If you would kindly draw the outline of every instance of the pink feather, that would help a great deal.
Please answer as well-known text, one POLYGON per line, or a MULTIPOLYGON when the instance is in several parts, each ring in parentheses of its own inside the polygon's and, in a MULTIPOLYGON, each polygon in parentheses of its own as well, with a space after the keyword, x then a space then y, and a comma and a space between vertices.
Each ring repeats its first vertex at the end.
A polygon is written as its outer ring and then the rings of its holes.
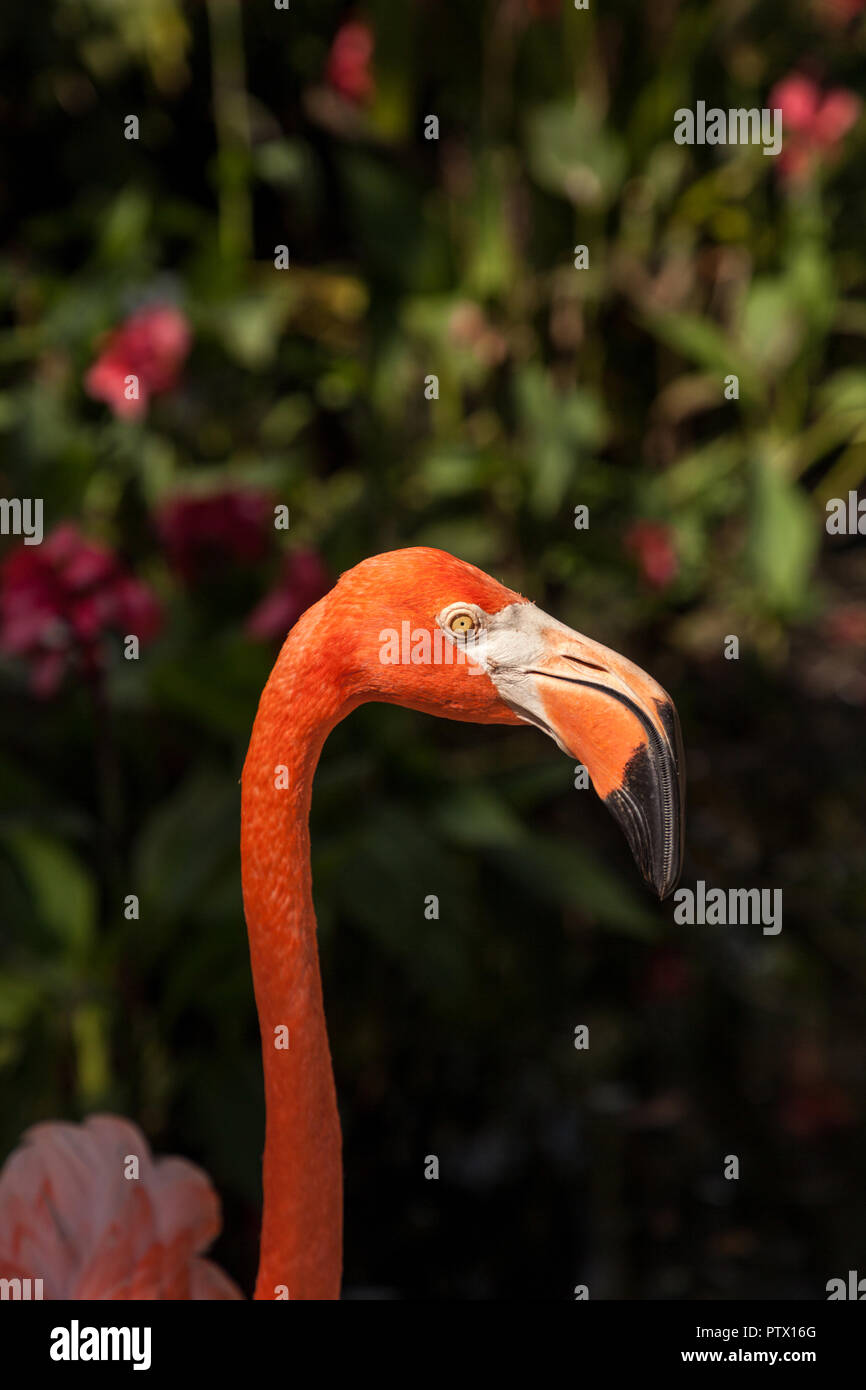
POLYGON ((0 1173, 0 1277, 42 1279, 44 1299, 153 1300, 223 1300, 243 1297, 236 1285, 210 1261, 199 1258, 220 1231, 220 1202, 205 1172, 179 1157, 154 1159, 142 1132, 127 1120, 99 1114, 80 1124, 54 1122, 39 1124, 28 1130, 0 1173), (127 1177, 131 1157, 138 1160, 138 1177, 127 1177))

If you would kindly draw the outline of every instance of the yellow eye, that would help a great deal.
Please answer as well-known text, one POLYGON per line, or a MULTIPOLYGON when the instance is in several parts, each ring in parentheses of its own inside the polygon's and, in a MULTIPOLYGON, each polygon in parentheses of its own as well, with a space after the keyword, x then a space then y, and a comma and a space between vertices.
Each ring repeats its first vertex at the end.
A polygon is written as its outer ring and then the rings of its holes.
POLYGON ((473 615, 467 612, 459 612, 449 619, 448 624, 449 630, 457 635, 466 635, 474 630, 476 626, 476 621, 473 615))

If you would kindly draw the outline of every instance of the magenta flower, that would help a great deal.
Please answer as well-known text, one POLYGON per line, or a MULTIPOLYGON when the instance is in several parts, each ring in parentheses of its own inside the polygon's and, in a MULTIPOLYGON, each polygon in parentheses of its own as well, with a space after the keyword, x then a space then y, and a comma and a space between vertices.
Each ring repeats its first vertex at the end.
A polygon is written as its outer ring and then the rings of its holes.
POLYGON ((239 563, 254 564, 265 556, 271 532, 272 500, 265 494, 248 489, 227 489, 220 492, 204 495, 178 494, 162 504, 157 513, 156 526, 170 563, 188 584, 209 574, 224 568, 227 559, 239 563))
POLYGON ((825 92, 810 78, 795 72, 775 85, 768 98, 769 107, 782 110, 783 146, 777 162, 780 175, 792 184, 807 182, 821 162, 835 156, 843 138, 855 124, 860 115, 861 101, 854 93, 840 87, 825 92))
POLYGON ((109 335, 95 361, 86 374, 85 389, 91 397, 106 402, 117 417, 131 419, 142 416, 152 396, 172 389, 176 384, 191 344, 191 332, 186 316, 174 305, 155 305, 137 311, 109 335), (135 377, 136 383, 129 383, 129 377, 135 377))
POLYGON ((636 522, 628 529, 624 540, 625 548, 636 560, 642 576, 651 587, 659 589, 665 588, 674 578, 678 571, 678 561, 669 528, 661 523, 646 520, 636 522))
POLYGON ((303 612, 331 588, 331 580, 318 553, 311 549, 298 549, 287 555, 280 581, 272 591, 264 597, 249 616, 245 625, 248 636, 261 641, 282 640, 303 612))
POLYGON ((74 524, 67 521, 56 528, 39 547, 19 545, 9 553, 0 568, 0 649, 29 662, 31 687, 39 697, 49 697, 57 691, 69 666, 77 665, 90 677, 102 666, 104 636, 110 631, 149 640, 160 625, 160 608, 150 588, 130 574, 111 550, 83 538, 74 524))
POLYGON ((373 31, 365 21, 355 20, 343 24, 334 38, 326 64, 326 81, 330 87, 347 100, 362 105, 374 95, 375 83, 370 69, 375 43, 373 31))

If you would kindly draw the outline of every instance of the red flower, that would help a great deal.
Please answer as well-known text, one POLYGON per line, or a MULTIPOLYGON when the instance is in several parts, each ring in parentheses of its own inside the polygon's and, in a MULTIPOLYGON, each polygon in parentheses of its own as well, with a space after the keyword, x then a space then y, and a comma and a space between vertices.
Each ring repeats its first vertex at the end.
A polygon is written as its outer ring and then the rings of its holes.
POLYGON ((327 592, 331 586, 331 581, 318 553, 310 549, 298 549, 287 556, 280 582, 256 607, 247 619, 246 632, 252 638, 263 641, 282 640, 303 612, 327 592))
POLYGON ((642 576, 651 587, 661 589, 666 587, 678 573, 678 561, 672 542, 670 529, 664 524, 650 521, 638 521, 631 526, 626 534, 624 543, 626 550, 636 558, 642 576))
POLYGON ((684 998, 692 992, 693 982, 692 972, 688 962, 682 954, 671 948, 661 947, 654 951, 649 960, 642 982, 642 987, 645 997, 652 1001, 673 1002, 684 998))
POLYGON ((370 71, 370 65, 375 45, 373 32, 369 25, 362 21, 351 21, 344 24, 337 32, 328 56, 326 68, 326 79, 329 85, 345 99, 361 105, 371 98, 375 89, 374 79, 370 71))
POLYGON ((849 1127, 853 1122, 854 1117, 850 1103, 842 1088, 825 1078, 819 1084, 794 1087, 782 1100, 779 1107, 779 1117, 782 1129, 795 1138, 807 1140, 818 1138, 827 1133, 849 1127))
POLYGON ((824 92, 811 79, 795 72, 775 85, 768 98, 770 108, 782 110, 783 148, 778 157, 778 168, 782 177, 794 183, 807 181, 821 161, 836 154, 843 138, 858 120, 862 101, 853 93, 840 87, 824 92))
POLYGON ((866 0, 816 0, 816 6, 820 18, 825 20, 832 25, 845 26, 861 12, 866 4, 866 0))
POLYGON ((21 544, 9 553, 0 569, 0 649, 30 662, 32 690, 44 698, 57 692, 67 667, 77 659, 85 672, 91 674, 101 666, 103 638, 109 629, 147 641, 159 627, 160 611, 151 589, 128 573, 113 552, 82 537, 73 523, 61 523, 38 548, 21 544))
POLYGON ((272 502, 267 495, 251 490, 228 490, 208 495, 178 495, 163 503, 157 514, 156 525, 171 566, 189 583, 224 567, 227 558, 245 564, 255 563, 265 555, 270 532, 269 524, 272 519, 272 502))
POLYGON ((190 348, 191 332, 185 315, 173 305, 156 305, 137 311, 109 336, 96 360, 85 376, 85 389, 91 397, 107 402, 115 415, 122 418, 139 418, 144 412, 151 396, 172 389, 178 380, 181 368, 190 348), (126 382, 129 376, 137 378, 137 394, 129 400, 127 387, 135 393, 135 386, 126 382))
POLYGON ((816 1139, 828 1132, 848 1127, 855 1120, 852 1106, 843 1088, 833 1077, 825 1049, 820 1039, 809 1035, 793 1038, 786 1052, 786 1076, 778 1111, 779 1120, 784 1131, 800 1139, 816 1139))
POLYGON ((851 646, 866 650, 866 603, 851 603, 838 606, 826 616, 824 626, 829 641, 838 646, 851 646))

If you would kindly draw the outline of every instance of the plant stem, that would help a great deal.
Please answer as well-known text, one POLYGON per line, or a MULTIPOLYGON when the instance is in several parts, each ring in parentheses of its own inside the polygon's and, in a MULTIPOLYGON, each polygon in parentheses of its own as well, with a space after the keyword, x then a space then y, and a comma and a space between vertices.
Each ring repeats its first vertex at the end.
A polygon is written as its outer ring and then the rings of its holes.
POLYGON ((217 145, 217 190, 219 206, 219 244, 225 259, 236 261, 248 259, 252 253, 252 207, 250 189, 250 157, 251 145, 241 11, 238 0, 206 0, 209 22, 212 80, 212 99, 217 145))

